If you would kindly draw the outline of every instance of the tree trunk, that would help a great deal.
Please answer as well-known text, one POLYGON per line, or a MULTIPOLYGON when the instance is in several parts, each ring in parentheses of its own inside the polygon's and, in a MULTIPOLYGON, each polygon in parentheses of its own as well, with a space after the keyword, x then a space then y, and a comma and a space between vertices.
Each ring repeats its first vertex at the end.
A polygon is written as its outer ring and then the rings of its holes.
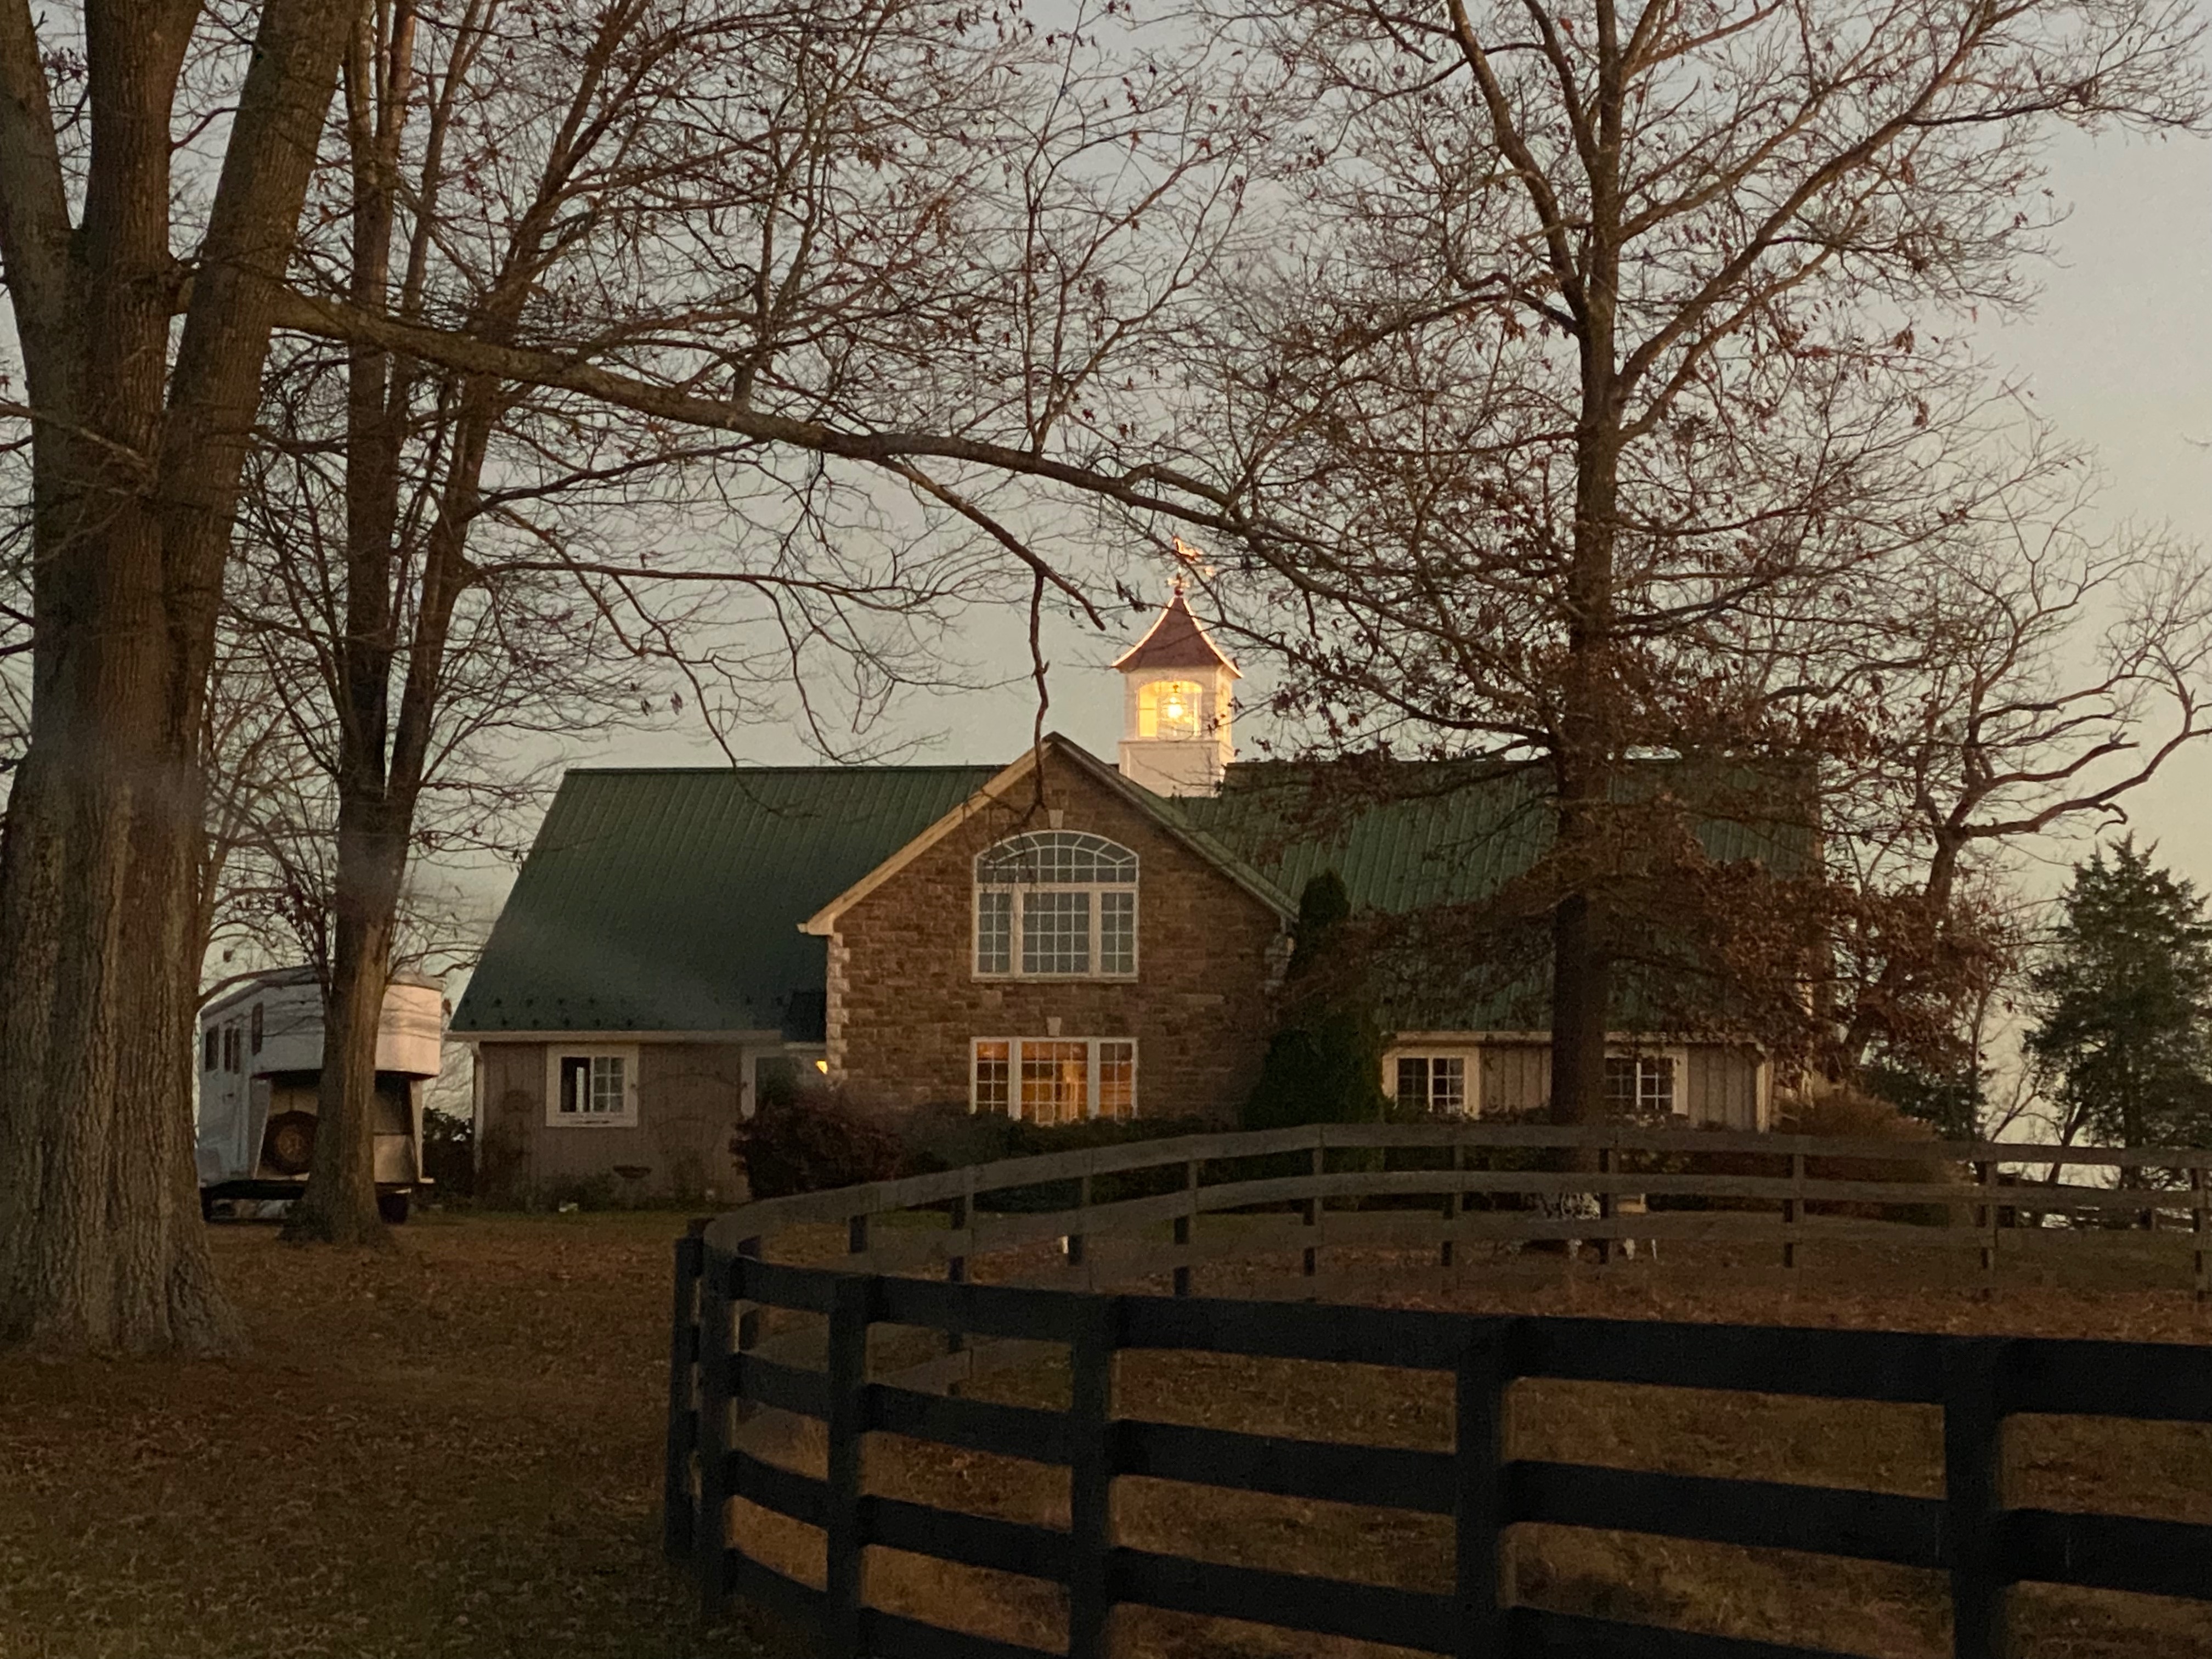
POLYGON ((308 1182, 284 1230, 287 1241, 385 1246, 391 1241, 378 1209, 374 1171, 376 1049, 388 975, 398 889, 405 865, 405 836, 394 836, 374 805, 356 799, 342 805, 338 839, 338 874, 331 981, 325 991, 325 1032, 318 1100, 318 1125, 308 1182))
POLYGON ((273 312, 271 294, 292 241, 349 9, 341 0, 268 0, 241 94, 181 337, 171 368, 170 109, 197 5, 96 0, 83 14, 92 135, 81 223, 72 226, 28 8, 0 8, 0 241, 33 406, 33 648, 31 739, 0 830, 0 1342, 57 1350, 215 1352, 236 1346, 240 1332, 220 1293, 198 1213, 191 1102, 195 1007, 200 726, 229 527, 273 312))

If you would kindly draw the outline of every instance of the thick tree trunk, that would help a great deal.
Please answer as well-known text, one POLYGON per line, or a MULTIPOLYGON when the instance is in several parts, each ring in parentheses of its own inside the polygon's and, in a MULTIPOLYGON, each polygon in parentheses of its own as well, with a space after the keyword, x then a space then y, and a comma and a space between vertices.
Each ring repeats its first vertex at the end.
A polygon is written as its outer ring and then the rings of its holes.
POLYGON ((185 325, 171 368, 170 110, 196 5, 95 0, 83 14, 92 135, 81 224, 71 225, 30 14, 19 2, 0 9, 0 240, 33 405, 34 637, 31 741, 0 832, 0 1341, 58 1350, 214 1352, 235 1345, 240 1333, 219 1292, 198 1212, 191 1109, 201 719, 229 526, 272 315, 271 291, 288 257, 349 8, 342 0, 268 0, 238 109, 185 325))
POLYGON ((331 981, 326 988, 325 1048, 319 1087, 318 1124, 309 1181, 288 1223, 284 1236, 289 1241, 384 1246, 391 1242, 377 1207, 374 1168, 376 1049, 405 850, 404 837, 394 837, 373 808, 356 801, 343 811, 338 838, 338 879, 331 981))

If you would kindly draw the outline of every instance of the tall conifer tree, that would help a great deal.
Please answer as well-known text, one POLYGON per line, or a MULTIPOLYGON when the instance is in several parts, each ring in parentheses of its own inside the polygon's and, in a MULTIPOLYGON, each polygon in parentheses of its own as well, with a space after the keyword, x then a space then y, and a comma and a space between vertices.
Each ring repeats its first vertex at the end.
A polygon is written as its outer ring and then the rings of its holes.
POLYGON ((2075 867, 2050 957, 2032 978, 2045 1009, 2028 1038, 2029 1051, 2054 1073, 2068 1127, 2134 1145, 2205 1145, 2212 1136, 2212 923, 2193 884, 2151 863, 2152 849, 2138 849, 2131 836, 2075 867))

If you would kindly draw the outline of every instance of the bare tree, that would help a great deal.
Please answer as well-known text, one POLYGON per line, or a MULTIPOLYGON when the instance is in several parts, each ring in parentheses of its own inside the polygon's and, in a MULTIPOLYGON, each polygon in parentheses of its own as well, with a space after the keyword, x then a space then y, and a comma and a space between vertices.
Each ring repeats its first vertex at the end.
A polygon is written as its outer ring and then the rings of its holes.
MULTIPOLYGON (((370 567, 392 556, 391 491, 380 485, 349 501, 347 544, 369 576, 346 594, 343 716, 360 726, 339 885, 369 896, 340 956, 374 964, 392 801, 419 781, 430 707, 392 697, 391 665, 434 677, 453 598, 473 577, 461 533, 513 480, 481 471, 513 385, 531 386, 549 423, 616 408, 631 434, 696 425, 757 456, 749 477, 802 513, 890 484, 988 538, 1031 586, 1088 602, 1021 534, 1020 498, 989 499, 996 478, 1221 520, 1221 491, 1129 455, 1145 351, 1237 222, 1236 143, 1252 120, 1196 75, 1097 60, 1081 29, 1061 38, 956 6, 617 4, 590 15, 518 7, 484 50, 608 54, 589 96, 530 110, 480 94, 484 166, 443 179, 447 228, 470 224, 456 282, 409 307, 406 275, 376 264, 400 205, 390 149, 415 71, 399 46, 404 10, 294 0, 213 9, 93 1, 40 29, 23 0, 0 8, 0 249, 22 348, 34 470, 31 738, 8 804, 0 899, 0 1339, 100 1348, 219 1347, 234 1340, 194 1218, 187 1099, 203 860, 204 711, 222 579, 272 321, 348 348, 346 470, 389 468, 410 363, 434 367, 453 423, 423 531, 431 578, 402 638, 370 567), (281 295, 338 67, 351 42, 343 261, 307 249, 296 292, 281 295), (857 106, 841 88, 883 111, 866 129, 811 115, 857 106), (173 140, 221 162, 173 171, 173 140), (516 177, 524 153, 550 170, 516 177)), ((643 557, 597 569, 605 594, 673 571, 643 557)), ((446 51, 492 9, 454 8, 446 51)), ((361 1000, 347 1044, 374 1015, 361 1000)))
POLYGON ((190 1105, 200 720, 228 528, 275 301, 351 8, 331 0, 270 0, 256 22, 188 290, 170 245, 173 112, 201 9, 188 0, 89 0, 81 15, 79 107, 57 110, 47 79, 51 59, 23 0, 0 7, 0 243, 33 422, 33 689, 28 747, 13 780, 0 847, 0 1340, 133 1350, 226 1347, 237 1333, 216 1288, 193 1200, 190 1105))
POLYGON ((1863 740, 1840 663, 1880 653, 1897 574, 2021 483, 1984 441, 2005 407, 1955 337, 1970 312, 2019 306, 2051 215, 2037 189, 2039 138, 2058 124, 2165 129, 2198 121, 2204 106, 2195 15, 2171 0, 2082 5, 2069 0, 1761 0, 1741 5, 1284 0, 1222 16, 1271 54, 1304 108, 1279 185, 1285 253, 1248 270, 1225 301, 1212 392, 1196 404, 1239 455, 1242 538, 1217 550, 1228 582, 1289 614, 1287 707, 1319 720, 1339 749, 1392 737, 1424 752, 1486 753, 1537 770, 1555 820, 1550 851, 1526 888, 1549 921, 1554 1111, 1574 1119, 1600 1111, 1612 972, 1680 917, 1638 913, 1645 896, 1678 894, 1699 867, 1692 804, 1632 781, 1632 758, 1662 751, 1708 763, 1814 753, 1863 740), (1807 653, 1808 632, 1826 641, 1823 675, 1795 684, 1773 671, 1807 653))

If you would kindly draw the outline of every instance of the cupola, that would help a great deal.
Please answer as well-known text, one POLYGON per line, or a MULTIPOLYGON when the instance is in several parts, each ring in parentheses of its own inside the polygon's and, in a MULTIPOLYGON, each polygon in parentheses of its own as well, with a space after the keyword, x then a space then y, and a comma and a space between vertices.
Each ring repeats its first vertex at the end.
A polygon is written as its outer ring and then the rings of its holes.
POLYGON ((1215 793, 1232 754, 1232 683, 1242 676, 1232 662, 1221 652, 1188 608, 1183 582, 1178 577, 1170 602, 1142 639, 1112 665, 1124 678, 1125 724, 1119 753, 1120 770, 1129 781, 1164 796, 1215 793))

